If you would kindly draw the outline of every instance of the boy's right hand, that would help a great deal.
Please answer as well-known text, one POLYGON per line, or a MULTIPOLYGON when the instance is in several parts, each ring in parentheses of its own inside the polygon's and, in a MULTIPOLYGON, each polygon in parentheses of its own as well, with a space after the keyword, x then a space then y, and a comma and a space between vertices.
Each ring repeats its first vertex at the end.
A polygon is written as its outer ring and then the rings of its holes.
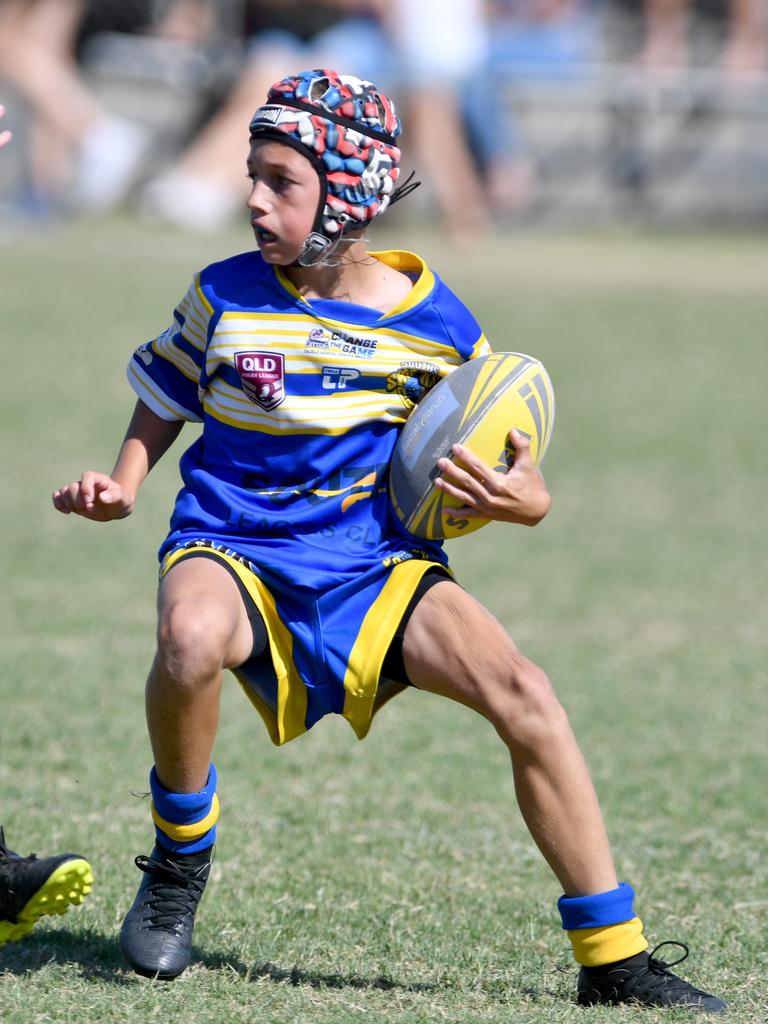
POLYGON ((106 474, 86 470, 80 481, 74 482, 55 491, 52 496, 54 507, 64 514, 74 513, 90 520, 98 522, 106 522, 127 517, 133 510, 134 498, 125 491, 122 486, 106 474))

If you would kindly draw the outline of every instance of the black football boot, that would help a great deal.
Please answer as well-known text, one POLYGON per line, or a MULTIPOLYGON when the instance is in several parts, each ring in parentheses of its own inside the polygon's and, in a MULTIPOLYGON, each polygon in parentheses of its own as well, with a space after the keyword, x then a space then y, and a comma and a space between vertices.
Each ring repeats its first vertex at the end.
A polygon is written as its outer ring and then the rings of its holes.
POLYGON ((650 954, 645 951, 624 960, 598 967, 581 967, 578 979, 578 1004, 584 1006, 599 1004, 631 1004, 662 1008, 678 1007, 708 1013, 721 1013, 726 1011, 728 1005, 718 998, 696 988, 671 972, 669 968, 682 962, 688 955, 688 947, 682 943, 667 940, 658 945, 650 954), (655 954, 665 945, 677 945, 685 951, 681 957, 670 964, 655 958, 655 954))
POLYGON ((0 947, 24 937, 42 916, 64 914, 71 905, 81 904, 92 888, 93 878, 90 863, 78 854, 70 853, 40 858, 33 854, 23 857, 6 848, 3 830, 0 826, 0 947))
POLYGON ((170 981, 181 974, 190 962, 192 937, 195 915, 209 875, 213 846, 195 854, 174 854, 157 844, 149 857, 139 856, 135 858, 136 865, 144 874, 135 900, 123 923, 119 941, 124 957, 137 974, 170 981))

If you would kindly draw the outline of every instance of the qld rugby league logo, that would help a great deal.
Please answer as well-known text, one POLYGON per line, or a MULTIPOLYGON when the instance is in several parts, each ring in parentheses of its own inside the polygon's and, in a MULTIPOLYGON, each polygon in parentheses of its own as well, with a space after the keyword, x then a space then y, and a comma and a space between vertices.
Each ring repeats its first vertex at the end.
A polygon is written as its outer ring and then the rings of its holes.
POLYGON ((245 395, 253 402, 265 410, 270 411, 280 405, 285 399, 284 358, 282 354, 269 352, 252 351, 235 353, 235 366, 239 375, 245 395))

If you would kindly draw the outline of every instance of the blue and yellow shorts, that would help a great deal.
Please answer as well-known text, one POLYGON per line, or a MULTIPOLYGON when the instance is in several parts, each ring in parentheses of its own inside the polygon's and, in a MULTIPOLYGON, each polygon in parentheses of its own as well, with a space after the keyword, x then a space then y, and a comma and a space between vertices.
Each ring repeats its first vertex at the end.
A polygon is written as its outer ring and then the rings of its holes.
POLYGON ((428 587, 441 580, 454 578, 445 566, 429 560, 409 559, 392 566, 378 565, 320 594, 291 586, 283 592, 266 585, 255 564, 222 544, 199 540, 171 550, 162 561, 161 577, 183 558, 204 557, 220 561, 237 582, 254 630, 254 650, 249 660, 232 672, 262 717, 273 743, 281 745, 309 730, 321 718, 330 713, 340 714, 349 722, 360 740, 367 735, 374 715, 384 703, 409 685, 402 659, 401 647, 406 621, 428 587))

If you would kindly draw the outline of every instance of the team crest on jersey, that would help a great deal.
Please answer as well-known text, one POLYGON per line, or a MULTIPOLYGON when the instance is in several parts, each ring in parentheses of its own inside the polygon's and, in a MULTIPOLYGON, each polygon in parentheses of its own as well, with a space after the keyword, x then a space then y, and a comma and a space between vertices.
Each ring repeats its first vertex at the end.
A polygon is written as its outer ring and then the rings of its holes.
POLYGON ((387 378, 387 391, 397 393, 406 407, 410 411, 441 378, 440 370, 434 363, 414 361, 402 363, 399 369, 390 374, 387 378))
POLYGON ((239 375, 244 393, 253 402, 265 410, 270 411, 280 405, 285 399, 284 356, 279 353, 254 351, 235 353, 235 366, 239 375))

